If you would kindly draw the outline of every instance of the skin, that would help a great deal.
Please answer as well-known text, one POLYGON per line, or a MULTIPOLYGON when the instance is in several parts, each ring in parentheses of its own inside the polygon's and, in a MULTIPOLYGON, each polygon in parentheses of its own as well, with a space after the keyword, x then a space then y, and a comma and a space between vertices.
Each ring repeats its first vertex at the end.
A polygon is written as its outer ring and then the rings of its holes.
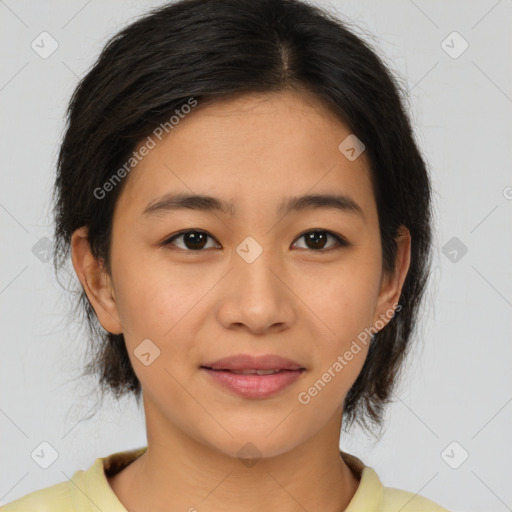
MULTIPOLYGON (((360 482, 339 455, 339 443, 343 399, 360 372, 369 348, 361 343, 362 350, 306 405, 299 403, 297 394, 308 389, 350 346, 360 333, 380 319, 386 324, 397 302, 410 264, 410 233, 402 227, 395 273, 383 275, 377 210, 365 154, 350 162, 337 147, 351 132, 313 97, 289 91, 262 95, 248 95, 196 108, 133 169, 114 209, 111 277, 91 254, 84 227, 72 236, 73 265, 103 327, 111 333, 123 333, 134 369, 142 385, 148 443, 147 452, 108 481, 123 505, 131 512, 180 510, 223 511, 280 510, 286 512, 309 510, 341 511, 347 507, 360 482), (240 353, 282 355, 307 368, 298 381, 278 394, 264 399, 246 399, 219 388, 199 366, 207 362, 240 353), (141 213, 149 202, 167 192, 205 193, 235 203, 235 216, 188 209, 146 217, 141 213), (365 217, 330 208, 318 208, 278 215, 275 208, 285 198, 306 193, 345 193, 360 205, 365 217), (351 245, 323 252, 301 235, 311 229, 329 231, 345 238, 351 245), (159 244, 183 229, 199 229, 211 235, 201 253, 183 236, 166 246, 159 244), (254 238, 264 251, 249 265, 235 250, 248 235, 254 238), (147 367, 133 353, 144 339, 150 339, 162 353, 147 367), (236 454, 249 441, 257 447, 262 458, 248 468, 236 454)), ((325 248, 337 247, 335 238, 325 240, 325 248)))

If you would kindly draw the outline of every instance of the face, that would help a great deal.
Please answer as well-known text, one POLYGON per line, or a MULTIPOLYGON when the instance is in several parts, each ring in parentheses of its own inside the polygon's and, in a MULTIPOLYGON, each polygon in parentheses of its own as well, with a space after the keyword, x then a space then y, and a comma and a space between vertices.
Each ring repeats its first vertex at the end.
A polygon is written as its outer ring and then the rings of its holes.
MULTIPOLYGON (((102 325, 110 332, 123 333, 134 370, 142 384, 147 419, 185 433, 201 443, 233 456, 249 441, 265 456, 279 455, 308 440, 341 416, 343 399, 360 372, 369 349, 361 334, 380 319, 379 329, 390 319, 408 268, 408 247, 404 247, 404 262, 395 276, 383 276, 378 217, 366 154, 350 160, 337 148, 351 132, 314 98, 286 92, 264 95, 246 96, 196 108, 153 148, 131 172, 115 207, 111 252, 112 274, 88 292, 102 325), (286 377, 244 376, 202 368, 210 362, 240 354, 255 356, 276 355, 294 362, 303 370, 286 373, 286 377), (169 194, 206 195, 218 202, 195 201, 179 206, 176 201, 160 202, 169 194), (330 200, 307 199, 286 210, 290 200, 303 196, 331 196, 330 200), (238 391, 221 384, 222 379, 236 384, 238 391)), ((75 268, 79 269, 78 256, 74 256, 75 268)))

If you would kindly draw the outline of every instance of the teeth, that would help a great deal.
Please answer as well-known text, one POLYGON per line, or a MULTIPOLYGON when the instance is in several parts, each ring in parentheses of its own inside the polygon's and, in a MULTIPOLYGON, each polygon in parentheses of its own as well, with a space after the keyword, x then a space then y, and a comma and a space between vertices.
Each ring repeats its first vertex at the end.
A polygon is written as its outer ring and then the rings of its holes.
POLYGON ((230 370, 232 373, 244 375, 256 374, 259 375, 269 375, 277 373, 281 371, 280 369, 272 369, 268 370, 230 370))

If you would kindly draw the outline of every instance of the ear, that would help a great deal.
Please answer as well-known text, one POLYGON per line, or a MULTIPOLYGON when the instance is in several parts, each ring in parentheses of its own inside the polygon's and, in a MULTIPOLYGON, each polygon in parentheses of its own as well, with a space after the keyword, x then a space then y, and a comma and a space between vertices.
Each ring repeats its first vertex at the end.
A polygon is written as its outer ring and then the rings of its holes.
MULTIPOLYGON (((384 323, 384 327, 390 321, 393 315, 391 312, 398 308, 394 305, 398 303, 401 293, 403 284, 405 280, 410 264, 411 237, 409 230, 404 226, 401 225, 395 238, 397 245, 397 249, 395 269, 393 273, 383 275, 374 318, 373 325, 379 320, 379 324, 384 323)), ((382 326, 377 330, 382 330, 382 326)))
POLYGON ((93 255, 91 251, 88 239, 88 230, 85 226, 78 229, 72 234, 71 241, 71 248, 72 262, 76 273, 90 302, 94 309, 99 321, 105 330, 114 334, 122 334, 122 328, 119 317, 113 289, 110 278, 102 260, 98 261, 93 255))

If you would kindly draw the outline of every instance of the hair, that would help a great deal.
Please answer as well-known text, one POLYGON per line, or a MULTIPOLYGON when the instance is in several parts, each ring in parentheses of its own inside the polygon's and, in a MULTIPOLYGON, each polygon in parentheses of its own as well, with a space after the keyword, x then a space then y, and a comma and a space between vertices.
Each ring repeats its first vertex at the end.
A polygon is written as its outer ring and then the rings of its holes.
MULTIPOLYGON (((92 254, 111 272, 110 248, 114 207, 128 176, 100 200, 95 194, 131 156, 139 143, 192 97, 201 105, 246 94, 269 93, 290 90, 312 95, 320 101, 363 142, 372 180, 378 213, 384 273, 392 271, 395 265, 398 227, 403 225, 410 231, 412 240, 410 266, 400 296, 400 311, 371 340, 367 357, 361 371, 344 399, 343 426, 347 429, 355 420, 365 431, 372 432, 368 425, 381 427, 385 405, 390 402, 417 322, 417 313, 425 290, 431 258, 431 187, 425 162, 417 146, 405 104, 408 99, 399 81, 369 44, 349 30, 348 24, 327 11, 299 0, 180 0, 154 9, 125 28, 111 38, 92 67, 75 88, 67 110, 66 127, 58 157, 53 202, 55 223, 53 264, 57 274, 69 257, 71 236, 76 229, 86 226, 92 254)), ((139 405, 142 389, 130 361, 122 334, 112 334, 103 329, 82 287, 77 286, 75 311, 85 316, 93 355, 87 363, 83 374, 96 376, 103 394, 110 392, 118 399, 124 394, 134 394, 139 405)))

